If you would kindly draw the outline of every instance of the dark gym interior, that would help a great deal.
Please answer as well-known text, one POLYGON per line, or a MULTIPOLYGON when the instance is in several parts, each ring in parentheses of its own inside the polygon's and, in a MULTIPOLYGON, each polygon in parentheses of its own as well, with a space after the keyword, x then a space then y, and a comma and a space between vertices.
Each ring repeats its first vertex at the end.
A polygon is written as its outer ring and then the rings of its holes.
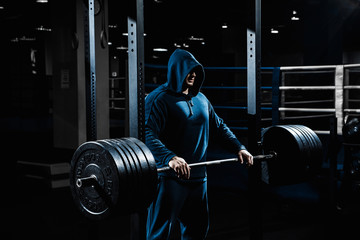
MULTIPOLYGON (((248 0, 244 1, 228 0, 221 1, 191 0, 94 0, 94 31, 97 89, 96 103, 97 139, 120 138, 129 136, 129 117, 133 110, 127 106, 129 99, 128 80, 132 75, 131 48, 129 21, 140 12, 137 5, 143 2, 142 17, 136 19, 142 36, 135 38, 142 46, 136 50, 143 53, 144 96, 166 81, 167 63, 172 52, 178 48, 188 50, 203 64, 206 76, 202 91, 239 140, 247 145, 251 131, 247 109, 247 79, 250 50, 246 32, 255 21, 255 2, 261 2, 261 34, 257 40, 257 51, 261 72, 261 111, 259 129, 279 124, 304 125, 313 130, 322 142, 321 155, 317 160, 322 164, 312 177, 292 184, 274 185, 261 181, 257 201, 259 210, 257 231, 261 231, 260 236, 251 232, 251 217, 254 213, 249 207, 252 199, 249 190, 249 169, 237 163, 207 166, 210 222, 207 240, 261 239, 267 240, 334 239, 358 239, 360 219, 360 46, 360 0, 284 0, 270 1, 248 0)), ((2 33, 0 39, 1 107, 0 128, 2 140, 1 209, 3 223, 0 228, 3 239, 144 239, 145 213, 116 215, 100 221, 92 221, 83 216, 76 207, 70 189, 70 164, 76 148, 86 141, 88 118, 85 98, 88 76, 86 71, 87 31, 84 25, 88 0, 0 0, 0 24, 2 33)), ((208 160, 227 158, 232 156, 213 138, 208 151, 208 160)), ((175 230, 171 239, 180 239, 175 230)))

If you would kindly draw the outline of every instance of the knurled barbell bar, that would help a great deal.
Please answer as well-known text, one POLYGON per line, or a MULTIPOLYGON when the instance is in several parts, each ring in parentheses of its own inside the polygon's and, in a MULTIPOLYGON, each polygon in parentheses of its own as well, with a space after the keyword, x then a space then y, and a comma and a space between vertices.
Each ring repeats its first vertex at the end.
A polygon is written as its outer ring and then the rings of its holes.
MULTIPOLYGON (((95 220, 103 219, 112 214, 127 214, 145 209, 149 206, 155 196, 158 179, 158 172, 169 171, 171 167, 156 168, 155 159, 145 144, 136 138, 123 138, 119 139, 108 139, 86 142, 78 147, 74 154, 71 162, 70 185, 75 204, 87 218, 95 220)), ((267 128, 262 131, 262 139, 263 155, 254 156, 254 160, 261 161, 267 165, 268 182, 272 184, 288 184, 302 181, 315 172, 322 160, 322 145, 320 139, 311 129, 301 125, 278 125, 267 128)), ((198 167, 239 161, 236 158, 225 159, 189 164, 190 167, 198 167)))

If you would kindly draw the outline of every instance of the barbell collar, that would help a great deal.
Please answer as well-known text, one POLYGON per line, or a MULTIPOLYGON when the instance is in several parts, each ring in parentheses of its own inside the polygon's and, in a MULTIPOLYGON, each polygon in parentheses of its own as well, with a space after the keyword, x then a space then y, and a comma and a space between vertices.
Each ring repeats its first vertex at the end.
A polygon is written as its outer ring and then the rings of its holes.
POLYGON ((93 185, 98 184, 98 181, 96 175, 93 174, 88 177, 80 178, 79 177, 76 181, 76 186, 79 188, 87 186, 89 186, 93 185))

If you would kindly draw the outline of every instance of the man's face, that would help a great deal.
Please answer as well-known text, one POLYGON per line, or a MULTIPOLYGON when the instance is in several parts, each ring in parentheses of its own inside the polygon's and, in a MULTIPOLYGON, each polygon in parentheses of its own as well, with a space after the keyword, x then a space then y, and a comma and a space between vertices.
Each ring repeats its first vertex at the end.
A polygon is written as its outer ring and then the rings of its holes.
POLYGON ((195 71, 192 71, 186 76, 185 81, 186 86, 191 87, 193 86, 195 81, 196 75, 195 71))

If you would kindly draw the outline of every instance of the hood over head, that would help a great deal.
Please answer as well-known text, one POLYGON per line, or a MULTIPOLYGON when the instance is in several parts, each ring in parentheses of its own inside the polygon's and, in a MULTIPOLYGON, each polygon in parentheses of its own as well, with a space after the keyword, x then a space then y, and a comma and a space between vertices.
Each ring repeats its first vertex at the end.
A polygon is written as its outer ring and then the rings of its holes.
POLYGON ((155 101, 160 94, 164 92, 169 91, 174 92, 178 94, 182 93, 182 87, 186 77, 190 72, 190 71, 195 70, 196 76, 194 86, 189 89, 189 95, 187 95, 187 101, 190 111, 190 115, 192 115, 192 102, 191 98, 198 94, 203 83, 205 76, 204 70, 202 65, 198 62, 192 54, 187 51, 180 49, 176 49, 170 57, 168 63, 167 82, 161 85, 146 96, 145 101, 145 123, 147 123, 150 113, 155 101))
POLYGON ((199 92, 204 80, 205 76, 204 70, 203 66, 199 63, 191 53, 185 50, 181 49, 176 49, 170 57, 168 62, 167 83, 165 84, 167 89, 177 93, 181 93, 183 84, 187 75, 193 70, 195 71, 196 75, 194 86, 190 90, 191 95, 196 96, 199 92))

